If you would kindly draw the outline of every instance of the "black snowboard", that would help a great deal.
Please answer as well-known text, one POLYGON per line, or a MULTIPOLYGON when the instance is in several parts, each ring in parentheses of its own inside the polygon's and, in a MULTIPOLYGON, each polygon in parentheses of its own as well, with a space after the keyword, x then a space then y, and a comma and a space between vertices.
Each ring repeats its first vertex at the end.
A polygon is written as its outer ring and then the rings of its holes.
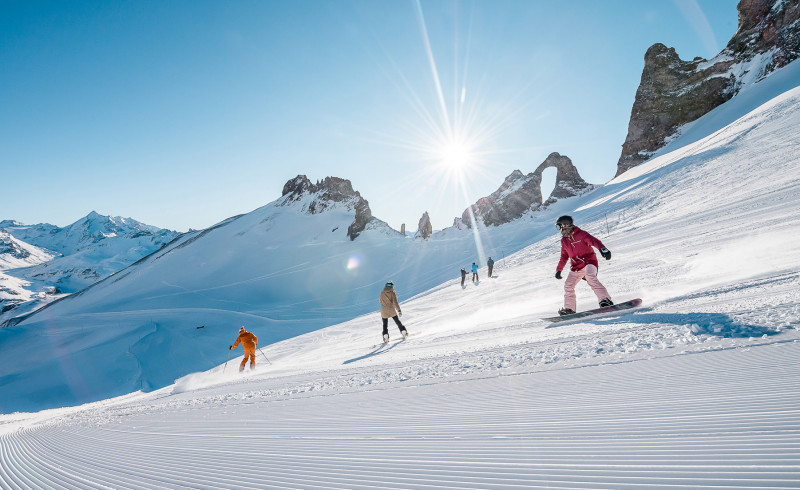
POLYGON ((611 306, 603 307, 576 313, 568 315, 544 318, 543 319, 554 323, 572 320, 593 315, 613 312, 633 308, 642 304, 642 299, 635 299, 623 303, 619 303, 611 306))

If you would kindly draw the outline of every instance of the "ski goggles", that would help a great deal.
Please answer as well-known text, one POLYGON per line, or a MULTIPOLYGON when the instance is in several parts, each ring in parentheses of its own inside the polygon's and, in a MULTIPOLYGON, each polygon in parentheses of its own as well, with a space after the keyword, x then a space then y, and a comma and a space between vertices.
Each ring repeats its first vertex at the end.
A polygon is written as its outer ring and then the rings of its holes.
POLYGON ((570 224, 560 223, 556 223, 555 225, 557 229, 561 230, 566 229, 572 228, 575 225, 570 224))

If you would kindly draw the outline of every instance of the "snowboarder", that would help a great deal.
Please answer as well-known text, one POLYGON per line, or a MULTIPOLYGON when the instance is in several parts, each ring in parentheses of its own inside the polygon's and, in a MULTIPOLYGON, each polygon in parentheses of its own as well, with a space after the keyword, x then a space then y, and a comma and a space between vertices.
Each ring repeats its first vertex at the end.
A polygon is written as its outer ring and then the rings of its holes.
POLYGON ((462 267, 460 273, 461 271, 461 285, 463 289, 465 282, 465 280, 467 273, 464 267, 462 267))
POLYGON ((488 277, 492 278, 492 274, 494 262, 492 258, 490 257, 489 257, 487 262, 488 272, 488 277))
POLYGON ((389 342, 388 325, 388 319, 392 318, 398 327, 402 336, 405 337, 408 335, 406 329, 399 319, 402 314, 398 301, 397 296, 393 288, 393 281, 388 281, 379 296, 379 302, 381 306, 380 311, 383 329, 383 342, 389 342))
POLYGON ((568 315, 576 312, 576 296, 574 288, 581 279, 585 279, 598 298, 600 307, 610 306, 614 304, 610 298, 609 293, 597 278, 598 268, 598 263, 596 255, 592 247, 598 248, 602 256, 609 261, 612 253, 596 238, 574 225, 572 217, 568 216, 561 216, 555 223, 562 236, 561 243, 561 254, 555 275, 556 279, 562 279, 561 271, 569 258, 571 262, 570 272, 566 279, 564 287, 564 307, 558 311, 559 315, 568 315))
POLYGON ((255 370, 255 352, 258 339, 254 334, 245 330, 244 326, 241 326, 239 330, 239 334, 235 343, 230 346, 230 350, 235 349, 241 342, 244 350, 244 357, 238 371, 243 372, 249 356, 250 362, 250 369, 255 370))

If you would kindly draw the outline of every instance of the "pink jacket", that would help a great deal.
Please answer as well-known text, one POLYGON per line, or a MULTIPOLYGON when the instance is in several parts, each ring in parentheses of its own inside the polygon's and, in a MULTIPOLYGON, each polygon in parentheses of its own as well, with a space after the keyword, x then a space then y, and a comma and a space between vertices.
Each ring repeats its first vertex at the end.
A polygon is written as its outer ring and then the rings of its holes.
POLYGON ((561 256, 556 270, 561 271, 566 263, 568 258, 571 260, 571 271, 577 271, 583 269, 586 265, 591 264, 599 268, 598 262, 593 247, 601 249, 606 247, 599 240, 588 233, 575 226, 572 234, 568 237, 562 237, 561 242, 561 256))

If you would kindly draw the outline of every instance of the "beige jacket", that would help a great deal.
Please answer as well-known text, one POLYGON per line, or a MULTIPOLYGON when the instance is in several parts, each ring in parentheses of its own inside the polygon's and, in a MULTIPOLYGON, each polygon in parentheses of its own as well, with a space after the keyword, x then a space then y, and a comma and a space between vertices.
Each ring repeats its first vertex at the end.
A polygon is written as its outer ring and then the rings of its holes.
POLYGON ((396 294, 393 288, 385 286, 379 296, 379 302, 381 306, 380 311, 382 318, 390 318, 397 315, 396 311, 400 311, 400 308, 396 294))

